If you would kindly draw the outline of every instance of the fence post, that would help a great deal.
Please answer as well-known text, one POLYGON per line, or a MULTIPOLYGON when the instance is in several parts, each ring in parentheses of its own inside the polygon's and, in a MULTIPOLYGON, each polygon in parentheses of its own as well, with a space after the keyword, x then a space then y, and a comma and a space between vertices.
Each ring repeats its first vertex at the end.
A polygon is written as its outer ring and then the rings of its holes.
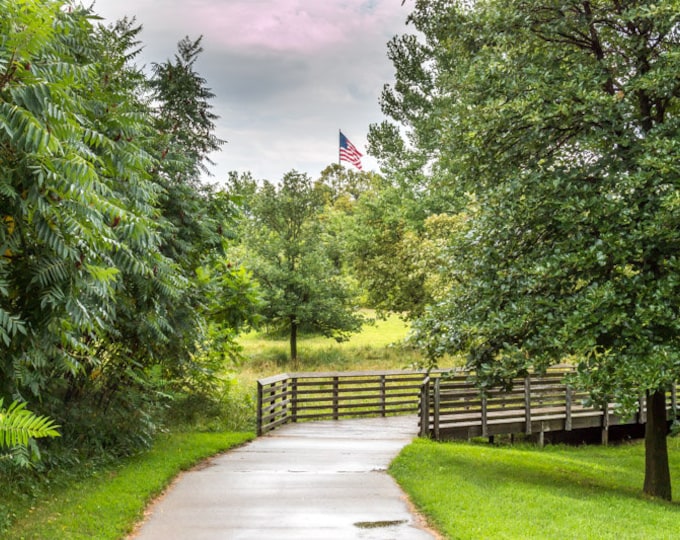
POLYGON ((338 421, 339 417, 339 377, 334 375, 333 380, 333 389, 332 393, 333 403, 333 419, 338 421))
POLYGON ((524 380, 524 387, 525 409, 525 433, 528 435, 532 433, 531 416, 531 387, 530 376, 527 375, 524 380))
POLYGON ((381 403, 381 413, 382 417, 386 417, 386 377, 383 373, 380 378, 381 403))
POLYGON ((291 421, 296 424, 297 420, 297 414, 298 410, 297 395, 297 388, 298 390, 297 381, 297 377, 292 377, 292 384, 291 407, 291 421))
POLYGON ((258 436, 262 436, 262 431, 263 413, 262 409, 263 399, 263 387, 259 380, 257 383, 257 428, 256 432, 258 436))
POLYGON ((567 385, 566 388, 566 398, 565 421, 565 431, 572 431, 572 411, 573 391, 571 387, 567 385))
POLYGON ((281 383, 280 396, 278 400, 280 404, 280 411, 287 424, 289 416, 288 403, 286 403, 287 398, 285 394, 287 394, 288 390, 289 380, 287 377, 286 380, 281 383))
POLYGON ((436 440, 440 440, 439 431, 439 424, 440 402, 440 388, 441 378, 437 378, 435 382, 434 403, 434 435, 436 440))
POLYGON ((426 376, 421 385, 419 410, 420 414, 420 437, 425 437, 429 436, 429 399, 430 377, 426 376))
POLYGON ((488 437, 487 414, 487 394, 484 390, 481 397, 481 409, 482 437, 488 437))

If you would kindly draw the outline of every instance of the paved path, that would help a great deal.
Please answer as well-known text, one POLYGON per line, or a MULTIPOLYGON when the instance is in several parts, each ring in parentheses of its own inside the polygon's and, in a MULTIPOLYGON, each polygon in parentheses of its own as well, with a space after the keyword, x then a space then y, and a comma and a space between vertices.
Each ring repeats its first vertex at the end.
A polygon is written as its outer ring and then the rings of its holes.
POLYGON ((402 491, 385 471, 390 462, 417 433, 417 420, 413 416, 290 424, 252 442, 208 461, 205 465, 183 475, 151 509, 151 513, 134 538, 138 540, 313 540, 345 540, 354 539, 377 540, 430 540, 436 537, 421 527, 421 522, 412 514, 402 491))

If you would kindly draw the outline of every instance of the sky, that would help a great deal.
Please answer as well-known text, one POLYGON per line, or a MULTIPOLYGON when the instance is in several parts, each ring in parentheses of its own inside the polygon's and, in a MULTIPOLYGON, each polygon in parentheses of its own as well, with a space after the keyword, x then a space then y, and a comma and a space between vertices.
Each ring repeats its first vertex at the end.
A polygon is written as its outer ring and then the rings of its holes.
POLYGON ((314 179, 329 164, 338 162, 338 129, 365 155, 362 161, 364 170, 379 170, 376 161, 365 153, 369 125, 384 120, 379 103, 383 85, 394 81, 394 68, 387 56, 387 43, 392 37, 410 31, 405 22, 413 2, 398 0, 95 0, 94 11, 109 23, 128 15, 144 27, 140 36, 144 49, 137 62, 145 65, 166 60, 174 55, 178 41, 187 36, 193 39, 203 35, 203 51, 195 67, 216 96, 212 102, 214 111, 218 116, 216 135, 228 141, 220 152, 210 157, 215 163, 212 181, 221 182, 230 171, 251 172, 256 179, 277 182, 290 170, 305 172, 314 179))

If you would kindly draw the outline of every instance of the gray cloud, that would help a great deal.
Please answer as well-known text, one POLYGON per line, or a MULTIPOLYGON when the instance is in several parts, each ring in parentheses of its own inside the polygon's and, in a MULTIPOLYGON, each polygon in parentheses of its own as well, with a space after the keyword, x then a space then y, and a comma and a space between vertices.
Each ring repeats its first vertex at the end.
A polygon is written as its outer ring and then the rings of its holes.
MULTIPOLYGON (((174 54, 177 41, 186 35, 193 37, 203 36, 204 52, 196 66, 216 96, 214 102, 215 112, 220 115, 217 134, 230 142, 214 157, 216 179, 224 178, 229 170, 250 171, 256 177, 276 181, 292 168, 315 176, 328 164, 337 161, 338 127, 363 151, 369 124, 383 120, 378 101, 383 85, 393 79, 393 69, 386 56, 386 43, 394 35, 406 30, 404 23, 408 10, 399 0, 194 0, 175 2, 160 0, 98 0, 94 10, 111 21, 124 15, 134 16, 144 28, 141 38, 145 44, 142 62, 162 61, 174 54), (302 28, 290 26, 305 22, 302 28)), ((375 161, 365 156, 364 169, 376 169, 375 161)))

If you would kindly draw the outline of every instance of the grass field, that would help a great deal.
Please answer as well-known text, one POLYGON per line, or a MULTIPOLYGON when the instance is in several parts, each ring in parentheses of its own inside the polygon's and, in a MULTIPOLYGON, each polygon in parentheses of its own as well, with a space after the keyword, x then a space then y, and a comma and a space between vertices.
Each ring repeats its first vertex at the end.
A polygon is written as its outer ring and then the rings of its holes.
POLYGON ((4 540, 119 540, 125 537, 142 515, 147 503, 160 493, 180 471, 188 469, 203 459, 251 439, 254 435, 250 433, 175 433, 158 439, 151 450, 117 464, 94 469, 82 463, 79 479, 54 477, 49 481, 33 487, 36 491, 32 508, 24 508, 12 490, 5 488, 0 495, 0 507, 7 513, 16 513, 20 516, 8 530, 0 521, 0 537, 4 540))
MULTIPOLYGON (((263 332, 253 332, 240 338, 239 342, 244 348, 243 354, 248 359, 239 370, 239 377, 245 381, 253 381, 259 378, 287 371, 350 371, 396 369, 408 369, 424 359, 420 353, 404 344, 408 331, 408 324, 395 314, 385 319, 377 319, 374 323, 365 325, 360 333, 352 335, 348 341, 338 343, 333 339, 320 336, 301 336, 298 345, 298 363, 292 366, 289 360, 289 345, 287 336, 271 336, 263 332)), ((375 313, 370 310, 363 310, 364 315, 370 319, 375 319, 375 313)))
MULTIPOLYGON (((449 539, 612 539, 669 540, 680 537, 680 504, 647 499, 642 494, 644 467, 644 445, 638 442, 606 447, 598 446, 547 446, 543 449, 527 445, 495 447, 487 444, 441 443, 418 439, 403 451, 390 468, 391 473, 434 527, 449 539)), ((669 442, 673 478, 677 489, 680 485, 680 438, 671 438, 669 442)))

